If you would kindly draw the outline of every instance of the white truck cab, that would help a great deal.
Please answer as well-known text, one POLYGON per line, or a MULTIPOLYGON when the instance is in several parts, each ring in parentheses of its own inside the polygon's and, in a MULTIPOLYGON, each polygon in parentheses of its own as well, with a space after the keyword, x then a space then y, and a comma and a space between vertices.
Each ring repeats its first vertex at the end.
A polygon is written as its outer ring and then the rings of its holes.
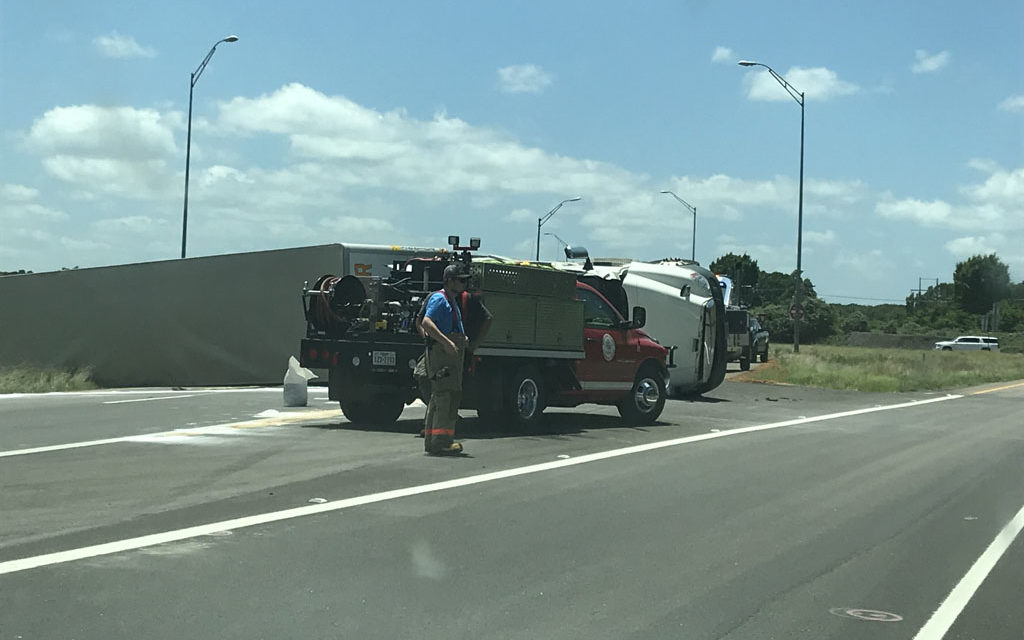
MULTIPOLYGON (((646 324, 643 330, 664 346, 672 350, 669 395, 674 396, 703 393, 715 388, 724 380, 726 364, 725 320, 722 290, 712 273, 694 262, 685 260, 670 260, 643 262, 626 259, 596 259, 591 262, 588 257, 586 264, 575 262, 552 263, 552 267, 575 272, 579 280, 600 289, 600 280, 619 280, 629 300, 611 302, 622 310, 634 305, 646 308, 646 324)), ((567 256, 584 257, 586 250, 567 248, 567 256)))

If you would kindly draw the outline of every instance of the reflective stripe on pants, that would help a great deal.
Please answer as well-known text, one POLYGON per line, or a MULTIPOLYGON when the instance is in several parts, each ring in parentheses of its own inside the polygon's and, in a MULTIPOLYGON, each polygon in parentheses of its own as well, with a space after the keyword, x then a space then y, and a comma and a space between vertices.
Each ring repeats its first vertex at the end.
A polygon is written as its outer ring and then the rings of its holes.
POLYGON ((458 419, 458 410, 461 400, 464 349, 460 348, 455 355, 448 354, 440 343, 434 343, 426 350, 426 367, 431 389, 431 395, 427 410, 427 418, 424 433, 424 445, 427 452, 435 452, 448 447, 453 443, 456 423, 458 419))

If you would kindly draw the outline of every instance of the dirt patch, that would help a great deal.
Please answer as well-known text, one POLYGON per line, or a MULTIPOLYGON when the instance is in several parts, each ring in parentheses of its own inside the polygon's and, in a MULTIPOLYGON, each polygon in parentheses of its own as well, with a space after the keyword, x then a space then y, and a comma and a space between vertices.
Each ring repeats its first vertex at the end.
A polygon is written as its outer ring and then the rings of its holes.
POLYGON ((775 382, 778 375, 779 368, 777 360, 772 359, 767 362, 752 366, 751 370, 732 373, 727 376, 730 381, 743 382, 756 382, 760 383, 767 382, 775 382))

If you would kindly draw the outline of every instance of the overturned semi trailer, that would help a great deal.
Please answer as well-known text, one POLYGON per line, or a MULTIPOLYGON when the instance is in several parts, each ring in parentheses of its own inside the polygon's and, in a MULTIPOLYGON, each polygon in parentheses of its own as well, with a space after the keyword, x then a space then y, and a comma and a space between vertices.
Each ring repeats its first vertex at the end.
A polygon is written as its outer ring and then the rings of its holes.
POLYGON ((331 272, 367 276, 388 272, 394 262, 419 255, 433 255, 438 249, 337 243, 315 246, 0 277, 0 365, 24 365, 63 369, 90 369, 95 380, 103 386, 179 386, 281 383, 289 356, 296 355, 296 339, 306 324, 298 295, 302 281, 312 273, 331 272))

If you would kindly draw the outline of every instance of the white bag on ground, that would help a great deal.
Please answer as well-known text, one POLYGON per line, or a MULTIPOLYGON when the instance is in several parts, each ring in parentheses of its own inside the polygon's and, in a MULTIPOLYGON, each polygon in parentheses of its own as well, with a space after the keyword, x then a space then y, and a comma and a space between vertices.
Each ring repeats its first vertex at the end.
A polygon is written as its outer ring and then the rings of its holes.
POLYGON ((308 369, 301 367, 296 358, 293 356, 289 358, 288 367, 285 374, 283 382, 283 394, 284 406, 288 407, 307 406, 308 398, 307 388, 309 379, 318 377, 317 375, 308 369))

